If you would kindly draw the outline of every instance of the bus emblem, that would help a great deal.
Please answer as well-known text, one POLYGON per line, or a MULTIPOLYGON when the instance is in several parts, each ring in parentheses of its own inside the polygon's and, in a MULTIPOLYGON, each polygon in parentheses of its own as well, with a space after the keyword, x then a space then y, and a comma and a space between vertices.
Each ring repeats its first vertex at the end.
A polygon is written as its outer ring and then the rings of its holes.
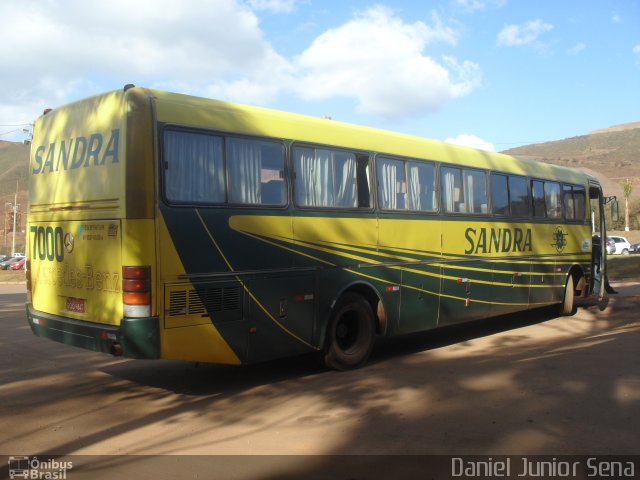
POLYGON ((70 233, 66 233, 64 237, 64 247, 67 252, 67 253, 71 253, 74 249, 74 238, 72 234, 70 233))
POLYGON ((558 252, 562 252, 566 246, 567 242, 566 237, 569 235, 560 227, 556 227, 556 228, 553 234, 554 243, 550 244, 555 247, 558 252))

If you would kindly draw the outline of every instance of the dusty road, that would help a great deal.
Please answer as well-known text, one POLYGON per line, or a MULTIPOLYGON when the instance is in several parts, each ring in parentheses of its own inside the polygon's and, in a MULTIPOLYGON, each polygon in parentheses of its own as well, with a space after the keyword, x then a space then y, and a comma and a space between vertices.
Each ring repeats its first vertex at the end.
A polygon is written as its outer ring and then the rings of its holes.
MULTIPOLYGON (((298 358, 249 367, 213 366, 164 361, 123 360, 58 344, 32 335, 24 316, 24 285, 0 285, 0 432, 0 455, 228 455, 285 455, 289 457, 263 457, 262 463, 290 464, 308 478, 315 466, 301 466, 297 455, 318 455, 313 462, 323 462, 324 455, 523 454, 640 454, 640 289, 638 284, 616 285, 621 291, 604 312, 581 310, 574 317, 554 318, 547 312, 505 317, 480 324, 380 343, 366 368, 344 373, 320 370, 312 359, 298 358)), ((261 465, 262 474, 236 478, 297 478, 267 474, 269 468, 261 465)), ((194 474, 183 478, 226 478, 199 476, 183 463, 179 471, 194 474)), ((157 473, 149 478, 169 478, 157 473)))

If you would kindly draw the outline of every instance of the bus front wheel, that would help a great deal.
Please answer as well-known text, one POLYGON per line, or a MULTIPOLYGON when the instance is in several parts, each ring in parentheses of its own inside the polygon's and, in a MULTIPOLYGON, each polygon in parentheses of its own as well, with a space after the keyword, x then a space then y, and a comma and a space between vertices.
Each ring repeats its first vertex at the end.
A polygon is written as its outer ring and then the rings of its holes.
POLYGON ((375 340, 375 324, 374 315, 371 305, 364 298, 357 294, 348 292, 339 299, 333 310, 327 332, 326 346, 323 359, 326 366, 337 370, 346 370, 359 367, 366 361, 372 350, 375 340))
POLYGON ((564 293, 563 302, 560 308, 560 315, 565 316, 570 316, 576 313, 576 309, 574 303, 574 298, 575 294, 574 287, 574 281, 573 277, 570 273, 567 278, 564 293))

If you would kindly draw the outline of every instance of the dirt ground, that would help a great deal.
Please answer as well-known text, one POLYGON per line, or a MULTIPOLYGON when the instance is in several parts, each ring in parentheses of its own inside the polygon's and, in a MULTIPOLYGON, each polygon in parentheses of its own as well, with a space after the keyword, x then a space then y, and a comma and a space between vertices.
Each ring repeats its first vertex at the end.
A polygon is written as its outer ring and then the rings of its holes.
MULTIPOLYGON (((640 453, 640 280, 613 284, 620 292, 604 311, 580 309, 575 316, 555 318, 548 309, 378 343, 367 367, 344 373, 321 370, 311 358, 301 357, 247 367, 200 365, 179 362, 126 360, 73 348, 33 336, 24 317, 25 285, 0 285, 0 422, 0 455, 72 458, 86 466, 70 473, 68 478, 114 478, 115 472, 137 473, 134 478, 323 478, 319 473, 342 454, 368 459, 392 455, 624 455, 640 453), (200 466, 211 474, 211 461, 217 461, 215 477, 198 470, 200 466), (82 472, 106 476, 82 477, 82 472)), ((384 475, 365 478, 400 478, 395 470, 384 475)))

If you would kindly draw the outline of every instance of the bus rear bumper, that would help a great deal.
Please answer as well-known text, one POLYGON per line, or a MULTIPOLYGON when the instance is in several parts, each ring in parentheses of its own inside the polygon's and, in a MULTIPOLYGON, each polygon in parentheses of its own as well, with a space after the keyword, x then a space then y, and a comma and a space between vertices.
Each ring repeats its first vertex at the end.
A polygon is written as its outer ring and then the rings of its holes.
POLYGON ((123 318, 119 326, 108 325, 77 320, 45 313, 34 310, 31 304, 26 304, 26 311, 30 327, 35 335, 88 350, 139 359, 155 359, 160 358, 160 330, 158 317, 134 318, 123 318))

